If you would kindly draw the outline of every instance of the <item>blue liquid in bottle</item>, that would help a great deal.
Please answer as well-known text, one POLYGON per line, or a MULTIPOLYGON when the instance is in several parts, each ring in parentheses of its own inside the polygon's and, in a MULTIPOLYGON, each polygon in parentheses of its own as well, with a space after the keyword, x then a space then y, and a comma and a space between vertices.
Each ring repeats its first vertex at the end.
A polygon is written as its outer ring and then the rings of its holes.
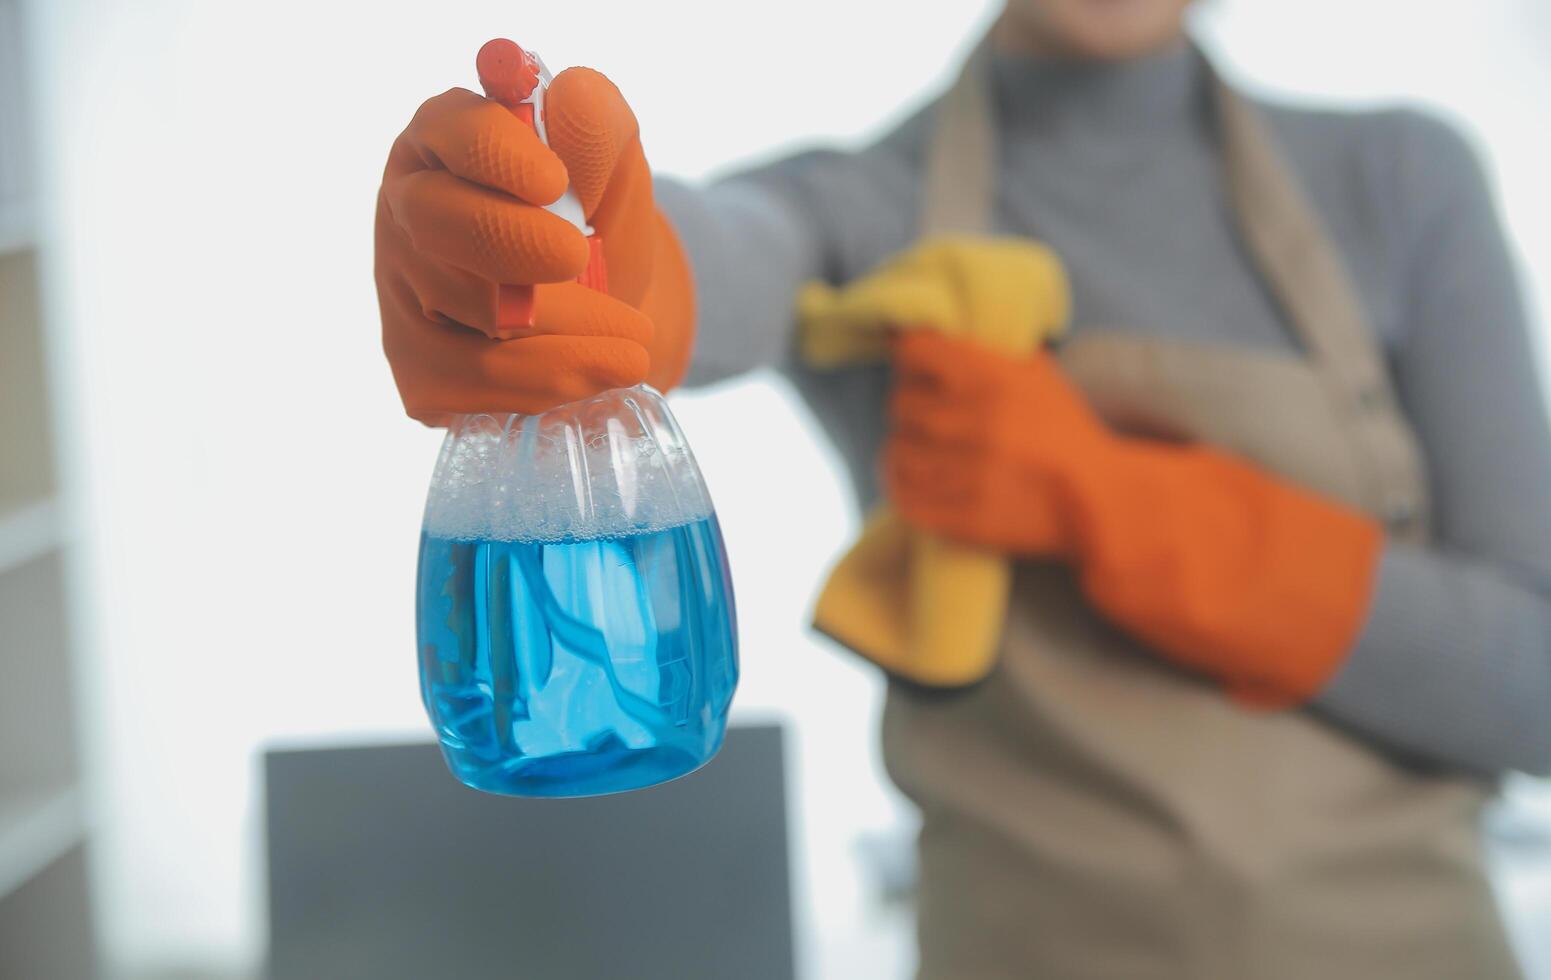
POLYGON ((423 534, 419 562, 417 621, 422 696, 452 772, 472 788, 503 794, 553 797, 604 794, 647 786, 691 772, 710 760, 721 744, 738 673, 735 614, 720 532, 714 516, 667 528, 591 540, 538 541, 465 539, 423 534))

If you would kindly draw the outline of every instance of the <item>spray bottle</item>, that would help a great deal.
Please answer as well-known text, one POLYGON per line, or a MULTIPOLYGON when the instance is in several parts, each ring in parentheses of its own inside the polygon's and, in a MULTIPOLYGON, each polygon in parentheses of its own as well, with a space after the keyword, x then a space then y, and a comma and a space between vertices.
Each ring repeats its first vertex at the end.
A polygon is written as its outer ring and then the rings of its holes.
MULTIPOLYGON (((684 436, 659 392, 643 385, 607 392, 536 415, 465 415, 451 420, 432 478, 422 530, 417 591, 417 627, 422 697, 453 775, 475 789, 518 796, 583 796, 641 788, 686 774, 706 763, 720 747, 738 674, 736 619, 725 549, 709 493, 684 436)), ((483 47, 476 62, 485 91, 547 139, 544 98, 551 76, 536 54, 497 39, 483 47)), ((591 260, 578 282, 601 290, 608 284, 602 248, 572 190, 548 207, 588 236, 591 260)), ((501 335, 516 336, 533 325, 533 290, 525 286, 501 286, 497 319, 501 335)))

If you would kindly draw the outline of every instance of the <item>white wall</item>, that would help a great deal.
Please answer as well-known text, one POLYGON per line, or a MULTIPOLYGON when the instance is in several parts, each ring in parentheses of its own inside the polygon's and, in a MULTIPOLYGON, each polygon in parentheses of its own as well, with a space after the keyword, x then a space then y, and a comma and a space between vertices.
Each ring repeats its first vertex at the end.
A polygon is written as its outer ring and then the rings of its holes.
MULTIPOLYGON (((710 2, 374 3, 37 0, 31 6, 41 56, 55 311, 74 391, 70 469, 85 521, 82 587, 101 890, 109 953, 125 975, 251 969, 263 945, 255 752, 265 741, 423 734, 411 641, 412 568, 422 495, 438 437, 402 418, 379 347, 369 259, 373 195, 388 144, 423 98, 472 81, 472 54, 488 36, 510 35, 541 50, 554 67, 583 61, 609 71, 634 103, 658 169, 698 177, 738 160, 820 138, 857 141, 938 84, 995 2, 915 4, 797 0, 769 6, 710 2)), ((676 400, 719 502, 735 565, 745 648, 740 713, 784 717, 794 725, 803 955, 811 977, 898 976, 906 957, 897 926, 871 912, 853 846, 858 833, 899 826, 902 810, 881 777, 873 736, 880 686, 871 672, 808 637, 801 624, 815 581, 856 521, 844 504, 837 469, 783 389, 760 379, 676 400)), ((1398 2, 1269 4, 1235 0, 1203 10, 1204 27, 1243 74, 1281 89, 1325 96, 1416 96, 1463 111, 1489 145, 1519 243, 1530 255, 1551 255, 1551 218, 1541 180, 1551 157, 1539 125, 1547 98, 1547 13, 1536 0, 1426 5, 1398 2)))

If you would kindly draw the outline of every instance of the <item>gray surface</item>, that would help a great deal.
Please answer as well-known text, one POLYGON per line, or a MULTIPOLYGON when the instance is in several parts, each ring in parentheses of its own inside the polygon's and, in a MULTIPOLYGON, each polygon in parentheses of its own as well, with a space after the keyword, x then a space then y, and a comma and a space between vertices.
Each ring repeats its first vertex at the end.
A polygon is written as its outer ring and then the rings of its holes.
POLYGON ((72 663, 64 601, 65 571, 57 551, 0 574, 0 805, 9 800, 14 793, 48 790, 74 783, 78 769, 77 732, 73 716, 72 663))
POLYGON ((274 980, 529 978, 536 980, 789 980, 794 977, 782 744, 779 727, 732 728, 721 754, 700 772, 663 786, 627 794, 580 800, 521 800, 484 795, 455 782, 432 744, 269 752, 266 756, 271 974, 274 980))
POLYGON ((83 844, 71 849, 10 895, 0 898, 0 980, 90 980, 98 975, 97 951, 89 911, 86 858, 83 844))
MULTIPOLYGON (((1352 657, 1319 704, 1329 717, 1376 740, 1428 759, 1480 770, 1551 771, 1551 440, 1518 287, 1486 180, 1467 143, 1448 127, 1414 111, 1333 112, 1267 107, 1268 120, 1349 267, 1394 374, 1401 405, 1422 441, 1434 506, 1436 541, 1430 549, 1392 546, 1382 565, 1377 598, 1352 657)), ((999 230, 1046 240, 1064 259, 1072 280, 1075 330, 1107 328, 1262 350, 1295 350, 1297 344, 1240 246, 1226 203, 1199 61, 1182 48, 1138 62, 1093 68, 1000 58, 995 79, 1001 137, 999 230)), ((789 363, 793 295, 804 280, 849 281, 909 244, 915 233, 930 107, 860 153, 808 152, 696 189, 662 180, 657 195, 693 258, 702 316, 690 380, 703 383, 767 364, 785 366, 846 459, 863 504, 874 499, 886 380, 881 370, 861 369, 820 376, 789 363)))

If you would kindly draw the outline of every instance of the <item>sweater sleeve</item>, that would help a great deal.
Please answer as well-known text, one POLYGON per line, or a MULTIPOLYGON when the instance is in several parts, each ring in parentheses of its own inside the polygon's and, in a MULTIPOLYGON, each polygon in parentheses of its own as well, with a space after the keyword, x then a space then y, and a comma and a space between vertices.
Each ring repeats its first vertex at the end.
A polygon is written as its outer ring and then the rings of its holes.
POLYGON ((1390 355, 1400 401, 1423 447, 1433 508, 1433 542, 1425 548, 1391 542, 1382 556, 1375 596, 1358 642, 1341 670, 1318 699, 1315 707, 1357 731, 1421 759, 1486 772, 1551 773, 1551 433, 1520 291, 1483 172, 1467 143, 1447 126, 1412 112, 1385 116, 1392 150, 1387 195, 1378 198, 1398 236, 1397 261, 1402 322, 1390 355))
POLYGON ((779 364, 787 351, 792 323, 792 301, 801 283, 818 275, 823 265, 824 233, 776 189, 756 179, 733 179, 701 188, 658 177, 654 188, 658 203, 674 227, 690 259, 695 286, 697 317, 696 339, 685 384, 692 386, 717 381, 749 370, 779 364))
POLYGON ((705 384, 756 368, 786 366, 792 350, 793 304, 800 285, 816 278, 838 284, 860 273, 908 243, 914 234, 918 181, 915 156, 923 124, 919 115, 867 148, 854 152, 818 150, 796 154, 698 187, 659 177, 654 187, 657 199, 688 253, 694 275, 698 314, 697 334, 687 384, 705 384))

